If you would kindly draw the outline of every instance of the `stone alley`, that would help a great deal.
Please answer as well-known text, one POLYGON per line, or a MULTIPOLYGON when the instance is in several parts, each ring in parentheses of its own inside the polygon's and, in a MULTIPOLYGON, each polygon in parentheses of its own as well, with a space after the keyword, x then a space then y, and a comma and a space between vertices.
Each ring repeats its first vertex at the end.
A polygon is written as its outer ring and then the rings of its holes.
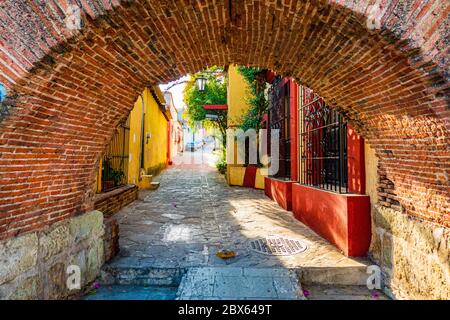
POLYGON ((450 300, 450 53, 449 49, 450 1, 434 0, 294 0, 54 0, 0 0, 0 300, 170 300, 198 300, 259 299, 299 301, 303 313, 304 300, 450 300))
POLYGON ((164 172, 160 177, 161 188, 155 191, 142 191, 138 200, 116 214, 120 224, 120 254, 103 268, 101 283, 103 287, 87 299, 165 299, 170 298, 191 299, 305 299, 304 290, 309 297, 352 299, 371 299, 371 294, 365 286, 367 277, 366 271, 368 264, 367 260, 344 257, 337 249, 294 218, 291 213, 282 209, 259 190, 228 186, 224 177, 216 172, 207 158, 204 165, 178 165, 164 172), (249 241, 274 236, 299 240, 306 245, 306 251, 293 255, 265 255, 251 250, 249 241), (229 260, 222 260, 215 255, 222 249, 233 250, 238 256, 229 260), (334 286, 327 297, 327 287, 334 286), (161 295, 161 289, 167 293, 161 295))

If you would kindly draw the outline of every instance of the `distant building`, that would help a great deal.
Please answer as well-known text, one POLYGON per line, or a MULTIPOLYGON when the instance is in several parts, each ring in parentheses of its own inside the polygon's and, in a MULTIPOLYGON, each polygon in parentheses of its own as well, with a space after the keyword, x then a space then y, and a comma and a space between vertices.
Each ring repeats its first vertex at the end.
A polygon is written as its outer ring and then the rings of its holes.
POLYGON ((165 98, 159 87, 155 86, 145 89, 136 102, 128 118, 119 125, 113 138, 109 145, 100 165, 97 177, 97 192, 106 192, 127 184, 135 185, 141 188, 148 188, 152 175, 156 175, 166 168, 170 161, 172 136, 171 135, 172 121, 178 122, 176 110, 173 114, 166 104, 165 98))
POLYGON ((183 145, 184 141, 183 136, 184 136, 183 131, 183 126, 180 120, 180 114, 175 105, 172 94, 173 93, 167 92, 164 93, 166 103, 166 107, 171 115, 171 119, 169 123, 169 141, 168 149, 169 153, 168 156, 169 164, 173 164, 173 157, 179 153, 183 151, 183 145))

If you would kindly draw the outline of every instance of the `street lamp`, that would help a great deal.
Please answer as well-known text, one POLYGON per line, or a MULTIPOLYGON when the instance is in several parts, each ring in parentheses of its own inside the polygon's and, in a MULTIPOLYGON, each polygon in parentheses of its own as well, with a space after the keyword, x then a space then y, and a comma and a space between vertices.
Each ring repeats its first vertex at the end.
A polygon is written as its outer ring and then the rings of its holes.
POLYGON ((207 80, 204 76, 200 76, 196 78, 196 84, 199 91, 201 92, 205 91, 207 80))

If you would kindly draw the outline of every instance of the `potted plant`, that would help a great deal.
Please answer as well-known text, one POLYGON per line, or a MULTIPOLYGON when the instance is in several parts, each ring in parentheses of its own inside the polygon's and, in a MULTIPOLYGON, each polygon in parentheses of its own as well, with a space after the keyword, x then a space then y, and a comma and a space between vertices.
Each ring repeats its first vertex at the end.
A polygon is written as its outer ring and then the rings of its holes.
POLYGON ((105 159, 103 164, 102 171, 102 191, 107 191, 112 189, 121 185, 125 175, 123 171, 114 169, 111 164, 110 159, 105 159))

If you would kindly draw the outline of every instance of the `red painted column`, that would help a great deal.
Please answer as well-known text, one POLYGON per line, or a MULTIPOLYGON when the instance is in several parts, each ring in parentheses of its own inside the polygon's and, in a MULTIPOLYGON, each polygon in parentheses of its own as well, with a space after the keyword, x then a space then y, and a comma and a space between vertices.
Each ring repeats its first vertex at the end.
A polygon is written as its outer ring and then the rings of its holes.
POLYGON ((348 176, 349 192, 357 194, 365 194, 365 169, 364 146, 364 139, 354 130, 352 126, 348 125, 347 130, 347 141, 348 163, 348 176))
POLYGON ((297 84, 294 80, 290 80, 290 125, 291 147, 291 181, 298 181, 298 165, 299 167, 298 160, 298 100, 299 88, 297 84))
POLYGON ((167 121, 167 163, 168 165, 172 165, 173 162, 172 161, 171 148, 172 144, 171 139, 171 122, 169 121, 167 121))

